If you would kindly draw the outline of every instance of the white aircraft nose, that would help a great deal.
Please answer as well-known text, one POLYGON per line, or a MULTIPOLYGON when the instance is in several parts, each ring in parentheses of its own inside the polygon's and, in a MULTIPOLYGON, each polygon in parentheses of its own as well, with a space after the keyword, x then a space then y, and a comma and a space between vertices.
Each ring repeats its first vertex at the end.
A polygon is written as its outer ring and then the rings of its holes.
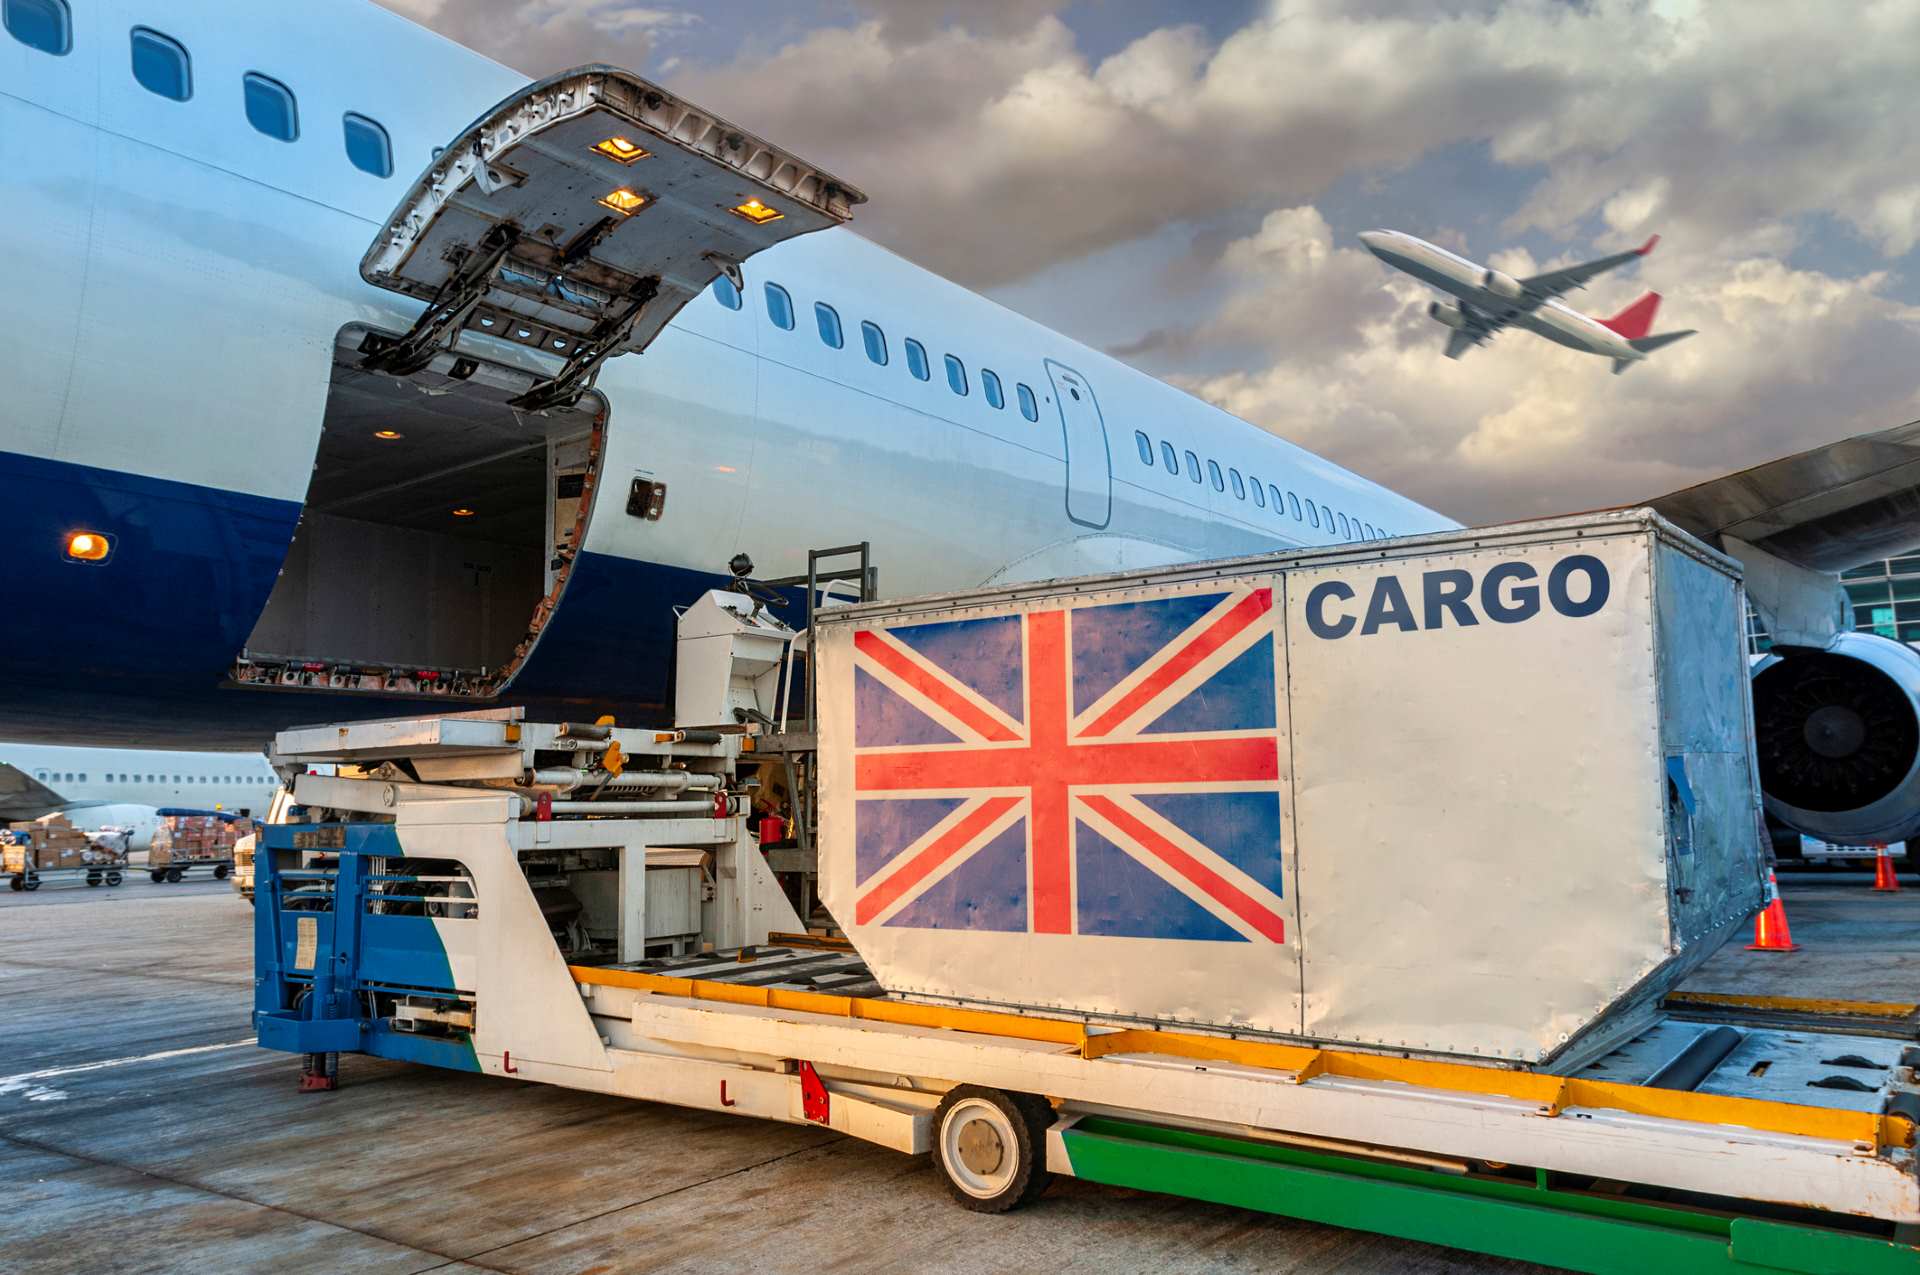
POLYGON ((1387 249, 1393 236, 1393 232, 1384 230, 1374 230, 1358 234, 1359 239, 1372 253, 1379 254, 1387 249))

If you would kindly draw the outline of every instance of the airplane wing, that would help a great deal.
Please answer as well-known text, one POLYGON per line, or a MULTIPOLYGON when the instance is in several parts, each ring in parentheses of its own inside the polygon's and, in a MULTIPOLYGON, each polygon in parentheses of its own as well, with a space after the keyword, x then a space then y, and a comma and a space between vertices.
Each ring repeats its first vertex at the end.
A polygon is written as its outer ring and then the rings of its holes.
POLYGON ((0 762, 0 821, 13 822, 30 820, 55 810, 65 808, 68 804, 54 791, 9 763, 0 762))
POLYGON ((1650 253, 1659 240, 1659 235, 1653 235, 1639 248, 1537 275, 1519 281, 1529 297, 1546 300, 1584 287, 1587 282, 1601 274, 1633 261, 1650 253))
POLYGON ((1920 548, 1920 420, 1885 430, 1859 435, 1717 478, 1645 503, 1686 530, 1740 559, 1747 568, 1749 591, 1756 605, 1775 624, 1776 641, 1785 633, 1795 645, 1823 645, 1838 625, 1837 572, 1920 548))
POLYGON ((1457 359, 1470 349, 1479 344, 1492 333, 1468 329, 1455 329, 1450 332, 1445 349, 1445 356, 1450 359, 1457 359))

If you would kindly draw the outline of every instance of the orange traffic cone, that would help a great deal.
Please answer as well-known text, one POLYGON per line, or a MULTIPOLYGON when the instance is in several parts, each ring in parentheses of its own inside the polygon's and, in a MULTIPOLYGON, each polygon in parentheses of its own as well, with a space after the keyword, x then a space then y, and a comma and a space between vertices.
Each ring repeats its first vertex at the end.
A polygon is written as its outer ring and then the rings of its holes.
POLYGON ((1786 915, 1774 874, 1770 872, 1767 891, 1769 900, 1765 908, 1755 919, 1754 941, 1748 945, 1748 950, 1795 951, 1799 948, 1792 940, 1786 915))
POLYGON ((1880 892, 1896 892, 1900 889, 1891 858, 1884 843, 1874 843, 1876 851, 1874 890, 1880 892))

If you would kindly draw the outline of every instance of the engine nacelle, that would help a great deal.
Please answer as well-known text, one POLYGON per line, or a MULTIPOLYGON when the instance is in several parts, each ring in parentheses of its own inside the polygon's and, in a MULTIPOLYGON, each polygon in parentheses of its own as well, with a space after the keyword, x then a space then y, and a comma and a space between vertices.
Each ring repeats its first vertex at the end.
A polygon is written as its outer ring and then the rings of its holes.
POLYGON ((1904 841, 1920 833, 1920 655, 1906 645, 1870 634, 1847 631, 1824 650, 1774 653, 1754 663, 1753 696, 1760 781, 1769 814, 1799 832, 1840 844, 1904 841))
POLYGON ((1520 300, 1524 295, 1524 288, 1516 279, 1500 271, 1489 269, 1481 275, 1480 284, 1482 289, 1507 300, 1520 300))
POLYGON ((1467 325, 1467 319, 1461 307, 1454 303, 1445 303, 1435 302, 1429 304, 1428 311, 1430 317, 1448 327, 1454 329, 1464 329, 1467 325))

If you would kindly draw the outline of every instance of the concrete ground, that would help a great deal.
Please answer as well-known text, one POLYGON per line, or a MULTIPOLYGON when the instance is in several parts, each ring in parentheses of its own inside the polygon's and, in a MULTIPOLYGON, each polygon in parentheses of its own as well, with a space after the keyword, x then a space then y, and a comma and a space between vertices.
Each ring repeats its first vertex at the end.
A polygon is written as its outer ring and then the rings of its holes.
POLYGON ((617 1272, 1011 1271, 1527 1272, 1541 1268, 1193 1202, 1061 1181, 1033 1208, 998 1218, 971 1214, 951 1203, 926 1163, 823 1132, 347 1056, 338 1092, 297 1094, 295 1060, 253 1047, 249 1027, 251 910, 224 884, 153 885, 141 876, 116 889, 48 886, 31 895, 0 892, 0 1266, 9 1272, 230 1271, 420 1272, 462 1269, 612 1275, 617 1272))
POLYGON ((1809 872, 1779 873, 1779 889, 1797 951, 1748 951, 1745 939, 1727 944, 1685 983, 1687 992, 1920 1005, 1920 875, 1901 874, 1902 891, 1885 895, 1871 891, 1872 872, 1809 872))

